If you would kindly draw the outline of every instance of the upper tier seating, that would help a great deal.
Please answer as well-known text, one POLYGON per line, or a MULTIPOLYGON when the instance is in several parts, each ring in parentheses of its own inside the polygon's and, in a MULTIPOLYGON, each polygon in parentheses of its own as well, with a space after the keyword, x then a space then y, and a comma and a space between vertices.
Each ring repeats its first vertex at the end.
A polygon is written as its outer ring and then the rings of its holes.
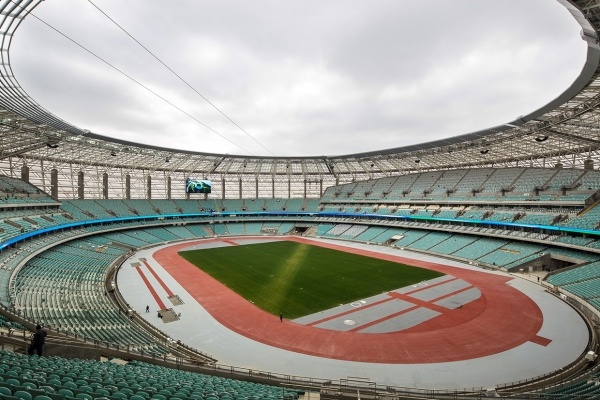
POLYGON ((503 169, 496 169, 490 177, 485 181, 481 187, 481 193, 499 193, 505 188, 512 188, 513 184, 518 178, 525 170, 524 168, 507 168, 503 169))

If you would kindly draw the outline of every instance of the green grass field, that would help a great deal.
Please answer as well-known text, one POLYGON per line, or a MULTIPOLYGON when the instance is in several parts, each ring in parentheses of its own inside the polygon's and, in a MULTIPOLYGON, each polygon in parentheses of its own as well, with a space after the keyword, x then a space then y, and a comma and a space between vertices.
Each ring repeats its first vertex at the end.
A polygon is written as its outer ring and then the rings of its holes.
POLYGON ((277 241, 255 244, 179 252, 180 255, 228 287, 267 312, 277 315, 282 311, 285 317, 291 319, 310 314, 377 294, 441 276, 438 272, 311 245, 285 241, 277 241))

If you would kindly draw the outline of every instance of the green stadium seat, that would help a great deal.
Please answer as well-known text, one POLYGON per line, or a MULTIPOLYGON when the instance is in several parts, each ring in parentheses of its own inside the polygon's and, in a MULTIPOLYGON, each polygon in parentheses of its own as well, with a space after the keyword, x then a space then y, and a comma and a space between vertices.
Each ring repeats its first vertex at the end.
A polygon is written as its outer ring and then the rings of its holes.
POLYGON ((27 400, 32 400, 32 395, 29 393, 25 391, 21 390, 17 390, 14 394, 14 396, 20 399, 27 400))
POLYGON ((114 384, 105 384, 103 388, 113 393, 119 390, 118 389, 114 384))
POLYGON ((73 382, 67 381, 68 382, 64 382, 62 386, 67 389, 78 389, 78 385, 73 382))
POLYGON ((4 383, 9 385, 20 386, 21 384, 22 383, 18 380, 13 378, 9 378, 5 380, 4 383))
POLYGON ((94 389, 86 384, 87 385, 82 385, 78 387, 78 390, 82 392, 91 393, 95 392, 94 391, 94 389))
POLYGON ((156 393, 158 390, 158 389, 152 386, 144 386, 142 390, 145 392, 152 394, 156 393))
POLYGON ((57 394, 63 395, 65 397, 74 397, 73 391, 70 390, 65 388, 61 388, 57 390, 57 394))
POLYGON ((0 394, 3 395, 7 395, 12 396, 12 390, 6 387, 0 387, 0 394))
POLYGON ((25 382, 21 383, 21 386, 28 389, 37 389, 37 385, 35 383, 31 382, 25 382))
POLYGON ((107 390, 103 388, 97 388, 94 392, 94 393, 99 394, 105 396, 110 396, 111 393, 107 390))

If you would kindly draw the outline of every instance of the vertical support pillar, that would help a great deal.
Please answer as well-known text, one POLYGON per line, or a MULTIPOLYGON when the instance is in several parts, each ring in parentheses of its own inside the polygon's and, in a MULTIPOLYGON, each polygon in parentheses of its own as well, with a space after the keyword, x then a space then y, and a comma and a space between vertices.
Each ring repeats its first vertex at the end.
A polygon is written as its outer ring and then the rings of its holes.
POLYGON ((275 180, 276 179, 272 178, 272 197, 274 200, 275 196, 275 180))
POLYGON ((226 191, 225 189, 226 185, 226 181, 223 175, 222 178, 222 197, 220 198, 225 199, 225 195, 226 191))
POLYGON ((258 177, 255 177, 255 190, 256 196, 255 194, 255 199, 258 199, 259 197, 259 181, 258 177))
POLYGON ((125 198, 129 200, 130 198, 131 200, 131 178, 130 174, 126 174, 125 179, 125 198))
POLYGON ((25 182, 29 183, 29 168, 27 165, 23 165, 21 168, 21 180, 25 181, 25 182))
POLYGON ((594 166, 594 163, 592 159, 586 159, 584 162, 584 169, 587 170, 593 170, 594 166))
POLYGON ((54 168, 51 170, 50 183, 51 188, 51 192, 50 194, 53 199, 58 200, 58 170, 54 168))
POLYGON ((146 193, 146 197, 147 199, 151 199, 152 197, 152 193, 151 186, 152 180, 150 175, 147 176, 146 193))
POLYGON ((319 183, 319 197, 320 199, 323 195, 323 180, 324 179, 320 178, 319 183))
POLYGON ((239 199, 242 199, 242 178, 240 178, 242 177, 238 178, 239 194, 239 199))
POLYGON ((288 193, 287 198, 290 199, 291 197, 291 179, 289 175, 288 176, 288 193))
POLYGON ((103 199, 108 199, 108 173, 105 172, 103 175, 102 186, 102 193, 103 199))
POLYGON ((84 199, 84 173, 83 171, 79 171, 78 174, 78 178, 77 189, 78 199, 84 199))
POLYGON ((168 177, 167 178, 167 199, 170 200, 171 198, 171 184, 172 180, 170 176, 168 177))
POLYGON ((303 183, 304 185, 304 194, 303 196, 305 200, 307 197, 307 181, 305 178, 303 183))

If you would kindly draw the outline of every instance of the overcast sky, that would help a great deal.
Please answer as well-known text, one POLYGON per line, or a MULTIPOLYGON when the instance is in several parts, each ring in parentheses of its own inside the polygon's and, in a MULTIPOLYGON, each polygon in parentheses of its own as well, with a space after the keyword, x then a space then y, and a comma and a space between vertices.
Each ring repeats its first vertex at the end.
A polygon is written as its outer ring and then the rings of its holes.
POLYGON ((336 0, 228 0, 224 1, 92 0, 95 4, 192 86, 195 91, 182 82, 88 2, 80 0, 52 0, 41 3, 34 14, 193 117, 189 117, 33 18, 26 18, 12 41, 11 58, 14 74, 25 90, 43 107, 68 122, 101 135, 177 149, 247 155, 308 156, 349 154, 407 145, 462 134, 509 122, 538 108, 560 94, 578 76, 585 59, 585 45, 579 36, 580 28, 564 7, 551 0, 382 0, 374 1, 336 0), (243 132, 194 91, 201 94, 241 127, 243 132))

